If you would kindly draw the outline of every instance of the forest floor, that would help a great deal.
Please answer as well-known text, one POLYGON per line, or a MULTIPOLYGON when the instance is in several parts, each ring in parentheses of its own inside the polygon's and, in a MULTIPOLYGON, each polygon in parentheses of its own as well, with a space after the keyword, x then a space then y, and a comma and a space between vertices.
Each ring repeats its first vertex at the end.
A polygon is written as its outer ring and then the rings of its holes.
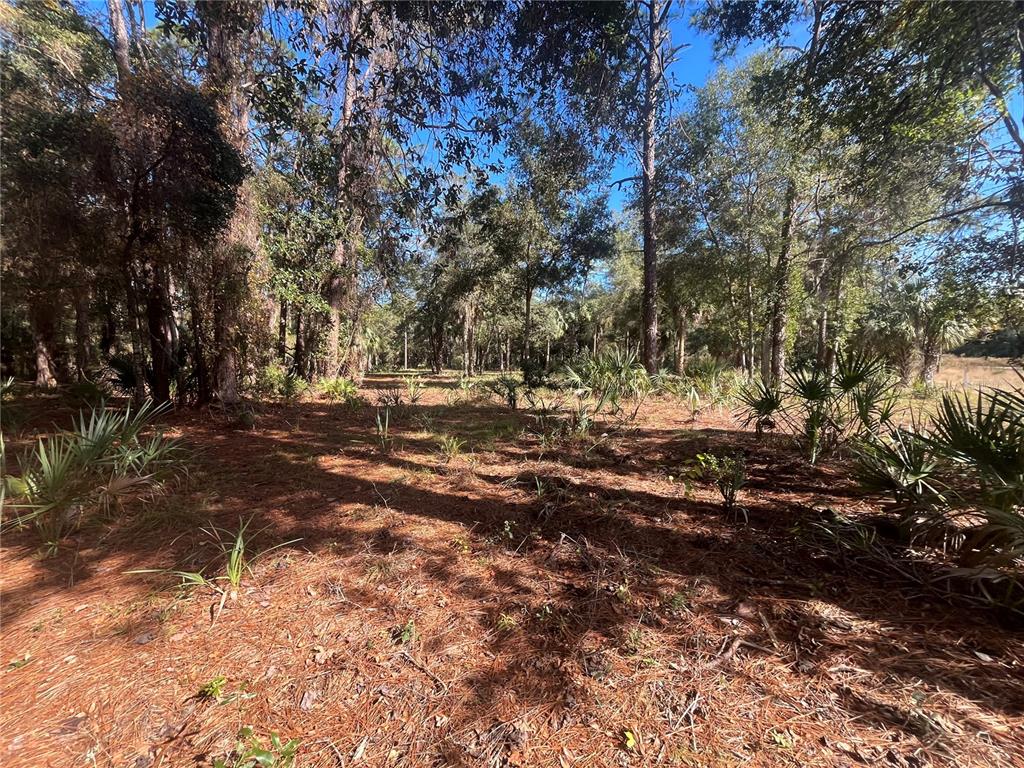
MULTIPOLYGON (((436 379, 420 401, 392 412, 390 452, 376 445, 373 407, 355 409, 319 401, 259 405, 254 427, 208 411, 174 414, 173 429, 200 451, 180 488, 122 517, 84 526, 55 556, 41 557, 33 531, 8 534, 3 543, 0 763, 4 766, 171 766, 227 764, 244 725, 267 747, 272 733, 299 740, 296 766, 319 766, 1024 766, 1024 650, 1019 629, 914 577, 924 565, 907 549, 886 543, 877 505, 861 497, 841 462, 811 467, 781 435, 758 440, 724 409, 692 416, 677 402, 653 399, 630 427, 601 426, 597 441, 542 445, 529 415, 486 400, 465 400, 451 379, 436 379), (235 597, 223 605, 209 588, 179 589, 174 575, 133 570, 219 567, 217 544, 201 529, 211 523, 231 531, 250 518, 250 554, 288 542, 255 561, 235 597), (723 510, 716 488, 683 478, 697 452, 746 451, 749 476, 738 513, 723 510), (437 448, 442 433, 465 439, 463 454, 446 461, 437 448), (870 523, 882 544, 857 542, 858 521, 870 523)), ((59 418, 51 401, 34 404, 40 426, 59 418)), ((374 375, 363 388, 370 403, 391 380, 374 375)))

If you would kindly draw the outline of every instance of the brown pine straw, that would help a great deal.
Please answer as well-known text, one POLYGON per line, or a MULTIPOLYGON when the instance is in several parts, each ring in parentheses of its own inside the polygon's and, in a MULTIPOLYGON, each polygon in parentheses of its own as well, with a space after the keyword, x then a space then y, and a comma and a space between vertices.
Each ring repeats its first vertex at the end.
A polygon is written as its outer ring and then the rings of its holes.
POLYGON ((759 443, 722 410, 703 413, 696 421, 675 401, 653 400, 633 428, 618 428, 595 446, 567 441, 545 450, 536 436, 517 434, 530 419, 484 400, 445 405, 451 391, 433 387, 419 403, 391 415, 396 450, 386 455, 373 444, 372 411, 319 402, 260 406, 255 430, 242 429, 226 415, 178 414, 175 427, 201 453, 188 483, 171 496, 117 519, 89 524, 50 559, 37 557, 31 531, 7 535, 3 543, 3 657, 0 763, 4 766, 206 766, 233 750, 240 727, 250 725, 266 745, 270 732, 300 739, 299 766, 1024 766, 1024 663, 1019 634, 991 612, 901 577, 882 562, 831 552, 809 527, 826 509, 864 521, 878 512, 847 479, 843 465, 810 468, 780 439, 759 443), (216 556, 199 527, 210 521, 233 530, 241 518, 253 517, 251 551, 302 538, 256 562, 237 598, 211 623, 212 590, 178 591, 170 574, 126 574, 145 568, 197 569, 216 556), (679 482, 684 466, 699 451, 747 450, 751 483, 740 496, 747 517, 722 510, 710 485, 679 482), (435 446, 438 433, 459 434, 471 452, 446 463, 435 446), (205 683, 226 677, 221 703, 198 696, 205 683))

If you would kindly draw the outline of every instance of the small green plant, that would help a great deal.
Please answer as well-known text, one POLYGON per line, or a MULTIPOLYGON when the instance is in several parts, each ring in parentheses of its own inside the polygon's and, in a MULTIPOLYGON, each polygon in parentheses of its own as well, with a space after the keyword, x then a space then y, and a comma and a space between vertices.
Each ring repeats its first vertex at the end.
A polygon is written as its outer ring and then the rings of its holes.
POLYGON ((783 407, 783 394, 780 388, 762 380, 757 380, 742 388, 739 394, 740 402, 746 407, 747 411, 744 421, 745 426, 754 425, 756 436, 761 437, 765 431, 774 429, 783 407))
POLYGON ((661 371, 653 380, 656 390, 687 404, 688 409, 694 414, 701 405, 701 397, 699 389, 693 379, 661 371))
POLYGON ((227 682, 227 678, 222 675, 213 678, 200 687, 198 694, 200 698, 219 702, 223 699, 227 682))
POLYGON ((403 395, 400 389, 396 387, 390 387, 381 391, 378 395, 377 400, 377 404, 379 408, 392 409, 400 408, 403 404, 403 395))
POLYGON ((262 396, 280 397, 290 401, 296 399, 306 391, 308 384, 303 378, 279 364, 269 364, 258 372, 254 385, 255 392, 262 396))
POLYGON ((623 351, 613 348, 596 356, 588 356, 573 366, 566 366, 565 373, 567 385, 581 399, 587 399, 593 402, 592 413, 595 417, 606 409, 613 415, 620 416, 629 421, 635 420, 641 406, 655 387, 655 383, 640 363, 636 350, 623 351), (632 410, 627 411, 623 405, 628 401, 632 403, 632 410))
POLYGON ((416 376, 410 375, 402 378, 406 386, 406 390, 408 401, 412 404, 418 403, 422 396, 425 386, 416 376))
POLYGON ((285 376, 279 393, 281 397, 288 401, 294 401, 301 397, 307 390, 309 386, 308 382, 300 376, 292 372, 288 372, 285 376))
POLYGON ((214 759, 213 768, 293 768, 300 743, 297 739, 284 740, 275 733, 271 733, 268 746, 256 737, 253 728, 246 726, 239 731, 237 745, 227 757, 214 759))
POLYGON ((489 383, 487 387, 490 392, 504 401, 507 406, 512 410, 517 410, 521 392, 524 386, 522 382, 517 379, 507 376, 502 376, 489 383))
POLYGON ((0 429, 9 433, 16 430, 22 421, 22 411, 12 401, 12 397, 15 385, 15 381, 13 377, 8 377, 0 380, 0 429))
POLYGON ((716 484, 723 498, 724 506, 728 509, 734 509, 739 490, 745 485, 747 478, 745 460, 742 454, 736 454, 719 456, 715 454, 701 453, 696 458, 703 479, 716 484))
POLYGON ((348 379, 340 377, 324 379, 319 382, 318 388, 321 395, 330 402, 340 402, 346 405, 356 405, 360 403, 361 399, 358 392, 358 388, 355 383, 348 379))
POLYGON ((392 636, 396 644, 406 645, 416 639, 418 635, 415 623, 413 619, 409 619, 402 625, 395 628, 392 632, 392 636))
POLYGON ((1016 388, 981 390, 974 394, 942 393, 937 412, 928 426, 917 425, 912 429, 891 429, 885 434, 866 436, 858 450, 859 477, 868 489, 890 497, 896 510, 902 512, 917 541, 935 546, 956 558, 960 567, 955 575, 971 580, 973 588, 987 599, 1024 615, 1024 585, 1018 573, 1024 558, 1024 374, 1019 374, 1022 386, 1016 388))
POLYGON ((462 439, 453 435, 443 435, 438 440, 438 447, 440 452, 446 463, 451 463, 460 457, 466 442, 462 439))
POLYGON ((835 371, 827 371, 815 366, 788 369, 783 384, 755 382, 741 390, 740 398, 746 408, 745 424, 753 424, 759 437, 766 430, 784 426, 803 447, 810 462, 815 464, 820 457, 834 453, 851 441, 888 426, 895 413, 896 403, 891 376, 879 360, 861 352, 837 355, 835 371))
POLYGON ((48 551, 54 552, 61 538, 79 525, 88 512, 99 510, 108 515, 129 500, 143 497, 164 489, 168 481, 185 472, 185 453, 180 442, 151 427, 153 420, 166 412, 169 406, 156 406, 149 402, 135 410, 98 408, 79 414, 70 431, 39 439, 20 478, 4 476, 4 491, 18 499, 18 503, 6 505, 18 513, 3 522, 4 526, 22 526, 32 522, 40 532, 48 551))
POLYGON ((214 618, 220 615, 228 599, 236 600, 244 576, 251 572, 253 564, 259 559, 276 550, 302 540, 294 539, 282 542, 267 548, 250 557, 247 552, 251 538, 248 532, 252 519, 245 521, 239 519, 239 528, 233 533, 211 524, 202 531, 213 540, 221 553, 223 574, 209 579, 202 571, 187 571, 159 569, 143 569, 127 571, 132 574, 155 573, 170 573, 180 578, 182 587, 208 587, 221 597, 214 618))
POLYGON ((506 633, 514 631, 518 625, 518 621, 514 615, 502 612, 498 617, 495 624, 496 631, 506 633))
POLYGON ((377 408, 375 414, 375 434, 380 450, 385 453, 389 453, 393 446, 393 439, 390 433, 390 417, 391 409, 387 405, 382 408, 377 408))

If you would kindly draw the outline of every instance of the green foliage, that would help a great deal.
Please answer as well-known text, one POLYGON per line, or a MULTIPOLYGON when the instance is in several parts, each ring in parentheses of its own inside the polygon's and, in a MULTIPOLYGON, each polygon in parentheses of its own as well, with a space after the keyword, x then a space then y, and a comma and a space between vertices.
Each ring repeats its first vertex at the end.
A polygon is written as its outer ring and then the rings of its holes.
POLYGON ((762 380, 756 380, 741 389, 739 395, 740 402, 747 408, 744 422, 746 426, 754 425, 757 436, 761 437, 765 431, 774 429, 783 407, 784 399, 783 394, 780 388, 762 380))
POLYGON ((516 410, 519 404, 519 400, 521 393, 525 387, 524 383, 515 378, 507 376, 501 376, 486 385, 488 390, 500 399, 512 410, 516 410))
POLYGON ((418 637, 415 621, 411 618, 403 624, 397 627, 392 631, 392 636, 396 644, 407 645, 418 637))
POLYGON ((420 381, 418 377, 410 375, 402 378, 406 386, 406 392, 409 403, 414 404, 418 403, 425 389, 425 385, 420 381))
POLYGON ((566 367, 566 385, 580 397, 590 399, 593 403, 593 413, 597 415, 606 410, 613 415, 624 415, 630 421, 634 420, 641 406, 654 387, 654 382, 640 363, 636 350, 622 351, 616 347, 595 356, 588 355, 575 365, 566 367), (624 411, 624 404, 627 400, 633 407, 632 411, 624 411))
POLYGON ((453 435, 443 435, 438 440, 438 447, 440 452, 446 463, 450 463, 458 458, 462 453, 465 446, 465 440, 453 435))
POLYGON ((254 387, 256 394, 264 396, 279 397, 289 401, 297 400, 308 389, 309 385, 300 375, 276 363, 272 363, 259 370, 254 387))
POLYGON ((975 568, 974 579, 1001 582, 1013 577, 997 569, 1018 567, 1024 560, 1024 386, 1013 389, 980 390, 974 395, 945 393, 928 429, 892 430, 886 435, 868 437, 858 451, 859 476, 868 489, 890 496, 898 509, 906 514, 920 540, 936 544, 954 552, 965 568, 975 568))
POLYGON ((74 382, 68 386, 68 394, 71 399, 87 407, 101 407, 109 394, 106 387, 101 383, 97 383, 85 379, 74 382))
POLYGON ((238 742, 231 754, 224 758, 214 759, 213 768, 293 768, 300 744, 297 739, 282 740, 275 732, 270 734, 269 745, 265 745, 255 734, 254 729, 246 725, 238 733, 238 742))
POLYGON ((393 447, 393 438, 390 433, 390 424, 391 408, 385 405, 384 407, 378 407, 375 411, 375 434, 378 446, 383 453, 389 453, 393 447))
POLYGON ((738 493, 746 483, 747 478, 745 457, 740 453, 725 455, 719 455, 707 453, 702 453, 695 456, 701 476, 705 481, 712 482, 717 486, 723 498, 723 502, 726 509, 734 509, 738 493))
POLYGON ((404 400, 402 391, 397 387, 388 387, 379 393, 377 399, 377 404, 379 408, 392 409, 399 409, 403 404, 404 400))
POLYGON ((779 386, 761 381, 754 382, 740 390, 740 399, 745 408, 745 423, 754 425, 758 435, 781 424, 797 437, 812 464, 822 456, 834 453, 851 438, 888 427, 895 413, 896 401, 890 376, 880 360, 863 353, 839 354, 835 372, 831 374, 815 367, 787 369, 784 385, 779 386))
POLYGON ((348 379, 341 377, 322 379, 318 385, 319 393, 327 400, 333 402, 340 402, 349 406, 359 405, 362 401, 358 392, 358 388, 355 383, 348 379))
POLYGON ((16 430, 21 423, 23 415, 22 409, 12 401, 15 385, 14 377, 0 379, 0 432, 10 432, 16 430))
POLYGON ((222 675, 213 678, 200 687, 198 694, 200 698, 207 699, 219 702, 224 696, 227 678, 222 675))
POLYGON ((49 549, 54 549, 62 536, 77 527, 90 511, 101 510, 107 513, 129 501, 160 491, 170 479, 184 471, 185 453, 180 442, 150 428, 154 420, 166 412, 168 406, 156 406, 149 401, 136 410, 95 408, 87 415, 80 413, 72 430, 38 440, 20 478, 8 478, 7 487, 22 501, 9 507, 19 511, 5 525, 36 524, 49 549))

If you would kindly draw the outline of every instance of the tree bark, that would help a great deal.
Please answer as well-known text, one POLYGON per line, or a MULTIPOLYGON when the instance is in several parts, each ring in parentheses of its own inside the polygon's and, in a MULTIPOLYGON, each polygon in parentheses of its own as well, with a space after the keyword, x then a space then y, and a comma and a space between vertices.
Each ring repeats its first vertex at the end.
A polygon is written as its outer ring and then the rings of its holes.
POLYGON ((686 326, 685 317, 682 312, 677 312, 675 320, 675 339, 676 345, 674 359, 674 370, 677 375, 682 375, 685 367, 685 348, 686 326))
POLYGON ((168 402, 170 398, 170 386, 174 365, 174 333, 171 327, 173 322, 166 283, 167 277, 165 268, 157 266, 150 276, 146 299, 146 317, 153 371, 151 390, 151 397, 158 403, 168 402))
POLYGON ((532 285, 528 284, 526 289, 525 302, 524 337, 521 363, 524 367, 528 364, 530 357, 532 327, 531 329, 532 314, 531 316, 533 294, 534 290, 532 285))
MULTIPOLYGON (((192 353, 196 382, 196 404, 205 404, 211 402, 213 393, 209 369, 207 363, 206 335, 204 317, 199 298, 199 287, 193 283, 189 288, 191 299, 190 311, 192 330, 192 353)), ((179 391, 179 399, 185 393, 179 391)))
MULTIPOLYGON (((214 303, 215 384, 218 400, 231 406, 240 402, 237 355, 240 333, 238 309, 244 298, 246 288, 245 261, 258 252, 258 224, 255 213, 255 200, 251 180, 245 180, 239 190, 235 212, 224 234, 214 246, 217 299, 214 303)), ((250 41, 252 28, 259 19, 261 6, 241 0, 225 0, 221 2, 208 2, 201 5, 207 33, 207 82, 215 93, 226 137, 243 157, 248 156, 250 103, 241 83, 244 69, 242 61, 250 41)), ((268 325, 261 332, 265 336, 268 325)))
POLYGON ((54 341, 54 319, 52 315, 52 308, 31 307, 31 328, 34 346, 36 374, 35 383, 37 387, 47 389, 55 387, 57 383, 55 372, 56 368, 53 357, 54 341))
MULTIPOLYGON (((358 36, 365 4, 360 0, 356 0, 348 5, 343 23, 346 30, 348 45, 345 61, 341 114, 335 128, 337 143, 338 172, 337 176, 339 219, 344 222, 344 228, 336 242, 332 259, 334 270, 328 285, 329 322, 326 363, 329 377, 343 374, 354 381, 361 379, 360 319, 358 271, 358 254, 355 241, 360 228, 358 210, 360 206, 359 191, 355 189, 354 159, 352 141, 348 132, 352 124, 359 87, 359 71, 355 42, 358 36), (349 338, 344 359, 341 353, 341 331, 346 311, 349 316, 349 338)), ((361 184, 366 185, 369 181, 362 177, 361 184)))
POLYGON ((295 309, 294 316, 294 326, 295 344, 292 367, 292 370, 295 375, 302 376, 305 374, 305 348, 303 334, 303 313, 300 307, 295 309))
POLYGON ((939 369, 941 357, 941 346, 933 339, 927 339, 922 350, 922 357, 920 371, 920 379, 925 385, 930 386, 934 384, 935 377, 939 369))
POLYGON ((643 362, 648 374, 656 374, 658 367, 657 267, 657 247, 656 208, 654 198, 654 187, 656 178, 655 135, 661 76, 661 48, 662 36, 660 19, 662 4, 659 0, 649 0, 646 41, 647 46, 644 81, 643 131, 641 195, 643 227, 643 289, 642 306, 643 362))
POLYGON ((784 209, 780 234, 780 249, 775 273, 771 307, 769 343, 770 355, 770 377, 773 382, 777 382, 781 379, 785 364, 786 328, 788 318, 789 288, 791 265, 791 244, 796 192, 795 180, 790 177, 786 188, 784 209))
POLYGON ((287 341, 288 319, 288 304, 286 300, 282 299, 280 303, 278 322, 277 356, 280 363, 283 364, 287 361, 287 341))
POLYGON ((86 379, 92 363, 92 351, 90 343, 90 289, 85 276, 81 275, 73 291, 75 315, 75 353, 76 375, 79 381, 86 379))
POLYGON ((129 51, 129 39, 121 0, 107 0, 109 19, 113 39, 112 44, 119 82, 129 77, 131 73, 129 51))

